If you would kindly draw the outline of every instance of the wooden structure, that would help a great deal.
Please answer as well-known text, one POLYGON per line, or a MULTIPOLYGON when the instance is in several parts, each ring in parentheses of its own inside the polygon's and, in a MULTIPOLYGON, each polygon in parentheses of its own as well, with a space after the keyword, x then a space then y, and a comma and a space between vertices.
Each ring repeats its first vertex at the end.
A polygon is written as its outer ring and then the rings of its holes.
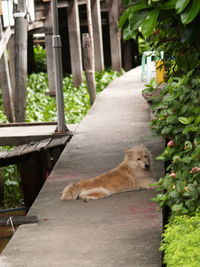
POLYGON ((35 142, 30 142, 30 143, 17 146, 12 150, 10 151, 5 150, 0 152, 0 167, 1 167, 13 164, 17 164, 20 173, 22 189, 23 190, 24 200, 26 207, 30 207, 35 199, 38 193, 42 187, 46 179, 50 173, 58 159, 61 153, 71 138, 71 136, 64 136, 60 137, 56 137, 50 138, 35 142))
MULTIPOLYGON (((126 70, 133 67, 133 56, 131 57, 129 52, 131 52, 130 46, 124 45, 121 39, 121 34, 118 28, 118 21, 121 11, 121 0, 113 1, 115 0, 58 0, 59 21, 60 32, 62 44, 62 55, 64 72, 72 72, 74 84, 78 87, 82 81, 82 72, 84 68, 82 60, 82 49, 81 42, 83 33, 89 33, 93 47, 95 56, 94 58, 95 70, 100 71, 104 69, 104 65, 109 68, 111 65, 113 70, 120 71, 123 63, 126 70)), ((27 51, 31 51, 32 47, 32 36, 36 33, 45 33, 45 45, 47 53, 47 66, 50 94, 55 96, 54 65, 52 61, 52 37, 53 33, 52 20, 52 13, 50 0, 27 0, 29 5, 28 12, 25 10, 24 1, 19 0, 18 10, 14 10, 14 18, 10 17, 6 20, 7 16, 3 16, 3 25, 0 25, 0 69, 4 71, 0 75, 0 86, 2 90, 5 112, 10 122, 17 121, 23 121, 25 116, 26 94, 27 57, 27 51), (6 48, 9 54, 5 53, 6 48)), ((28 66, 31 65, 33 54, 28 52, 28 66)), ((9 0, 1 2, 10 6, 12 1, 9 0)), ((134 49, 136 55, 138 49, 134 49)))

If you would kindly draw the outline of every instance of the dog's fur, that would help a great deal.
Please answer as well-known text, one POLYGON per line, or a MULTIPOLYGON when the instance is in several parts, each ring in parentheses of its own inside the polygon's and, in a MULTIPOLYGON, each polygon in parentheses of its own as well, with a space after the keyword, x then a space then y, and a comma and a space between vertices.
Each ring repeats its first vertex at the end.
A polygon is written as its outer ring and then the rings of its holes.
POLYGON ((91 179, 82 180, 74 184, 70 184, 62 191, 60 199, 63 200, 71 200, 79 198, 85 201, 90 201, 88 200, 95 199, 104 198, 116 193, 129 191, 143 189, 148 189, 153 188, 149 185, 155 182, 151 169, 151 156, 149 151, 142 145, 138 145, 140 146, 135 146, 131 149, 127 150, 124 160, 115 168, 108 172, 91 179))

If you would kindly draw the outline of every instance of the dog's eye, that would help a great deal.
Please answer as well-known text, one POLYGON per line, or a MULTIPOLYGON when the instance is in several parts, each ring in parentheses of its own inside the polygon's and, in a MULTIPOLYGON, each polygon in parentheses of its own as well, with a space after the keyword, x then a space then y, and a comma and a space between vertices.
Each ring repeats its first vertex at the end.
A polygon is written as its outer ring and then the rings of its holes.
POLYGON ((136 159, 139 161, 142 159, 138 158, 136 159))
POLYGON ((146 155, 143 156, 146 158, 148 158, 148 156, 146 155))

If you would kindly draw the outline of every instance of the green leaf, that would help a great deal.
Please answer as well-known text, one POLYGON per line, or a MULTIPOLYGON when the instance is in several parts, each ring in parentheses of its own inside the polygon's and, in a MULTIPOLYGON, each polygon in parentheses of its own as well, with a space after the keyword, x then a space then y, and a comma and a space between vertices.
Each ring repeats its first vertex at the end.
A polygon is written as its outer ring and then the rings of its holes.
POLYGON ((198 0, 193 0, 189 5, 184 11, 181 15, 181 17, 182 23, 186 25, 187 24, 191 22, 192 22, 199 12, 200 8, 200 1, 198 0))
POLYGON ((171 0, 167 2, 166 1, 163 5, 162 3, 161 9, 167 10, 170 9, 174 9, 176 4, 177 0, 171 0))
POLYGON ((198 132, 199 131, 199 127, 194 126, 194 124, 190 124, 192 125, 187 125, 184 130, 183 133, 184 134, 188 134, 190 132, 198 132))
POLYGON ((138 5, 134 5, 125 10, 119 20, 119 26, 121 29, 127 20, 129 16, 138 11, 142 9, 148 8, 147 7, 147 5, 145 4, 136 4, 138 5))
POLYGON ((154 9, 150 11, 146 17, 143 23, 142 24, 142 32, 143 36, 147 38, 148 37, 151 35, 156 25, 158 16, 159 14, 159 9, 154 9))
POLYGON ((193 120, 193 118, 180 117, 178 118, 179 122, 181 122, 183 124, 187 125, 191 123, 193 120))
POLYGON ((177 11, 178 14, 182 12, 186 7, 190 1, 191 0, 178 0, 175 7, 177 11))
POLYGON ((148 10, 141 10, 143 11, 139 11, 136 15, 135 13, 132 18, 130 25, 131 23, 131 29, 134 30, 138 30, 139 26, 140 27, 148 13, 148 10))

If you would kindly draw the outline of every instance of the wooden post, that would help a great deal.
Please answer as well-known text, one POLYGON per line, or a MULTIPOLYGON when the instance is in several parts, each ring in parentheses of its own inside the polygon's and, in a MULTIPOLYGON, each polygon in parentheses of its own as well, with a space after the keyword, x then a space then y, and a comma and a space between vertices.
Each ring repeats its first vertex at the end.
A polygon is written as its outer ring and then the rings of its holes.
POLYGON ((26 5, 26 1, 22 0, 18 0, 18 4, 16 6, 16 10, 14 11, 15 23, 15 70, 16 84, 14 96, 15 118, 17 122, 21 122, 25 120, 26 89, 27 75, 27 28, 26 5))
POLYGON ((92 21, 94 37, 94 45, 95 63, 95 70, 99 72, 104 70, 104 62, 103 47, 102 32, 101 17, 100 0, 92 0, 92 4, 91 8, 92 14, 92 21))
POLYGON ((120 0, 110 0, 108 1, 109 15, 109 21, 110 37, 111 53, 112 69, 119 72, 119 70, 120 72, 122 67, 121 52, 121 33, 118 27, 119 13, 119 6, 120 0))
POLYGON ((69 2, 68 13, 68 24, 69 38, 70 48, 71 66, 73 78, 73 81, 74 85, 78 87, 81 83, 82 81, 82 58, 81 49, 80 30, 79 14, 78 9, 78 0, 74 0, 69 2))
POLYGON ((133 58, 132 60, 133 54, 132 50, 134 49, 132 45, 132 40, 127 40, 129 41, 124 41, 123 48, 122 47, 123 55, 123 67, 125 71, 127 71, 131 69, 132 68, 132 64, 133 58))
POLYGON ((92 19, 91 12, 91 2, 90 0, 86 0, 87 17, 88 27, 89 35, 91 46, 90 51, 91 49, 90 53, 91 69, 94 70, 95 61, 94 48, 93 31, 92 19))
MULTIPOLYGON (((2 91, 3 103, 4 110, 5 114, 6 115, 9 122, 13 122, 14 120, 13 104, 12 91, 10 75, 8 63, 7 53, 5 51, 0 59, 0 86, 2 91)), ((2 29, 1 20, 0 23, 0 40, 2 37, 2 29)))
POLYGON ((91 106, 94 102, 96 97, 96 85, 95 81, 94 68, 92 56, 92 46, 90 37, 88 33, 84 34, 83 35, 83 50, 84 66, 86 77, 87 84, 88 90, 90 96, 90 100, 91 106))
POLYGON ((48 78, 49 94, 50 96, 54 96, 54 98, 56 94, 55 89, 54 69, 53 58, 52 38, 53 34, 53 30, 52 26, 53 24, 52 19, 51 6, 49 2, 47 5, 46 3, 46 11, 45 28, 45 44, 46 52, 47 68, 48 78))

